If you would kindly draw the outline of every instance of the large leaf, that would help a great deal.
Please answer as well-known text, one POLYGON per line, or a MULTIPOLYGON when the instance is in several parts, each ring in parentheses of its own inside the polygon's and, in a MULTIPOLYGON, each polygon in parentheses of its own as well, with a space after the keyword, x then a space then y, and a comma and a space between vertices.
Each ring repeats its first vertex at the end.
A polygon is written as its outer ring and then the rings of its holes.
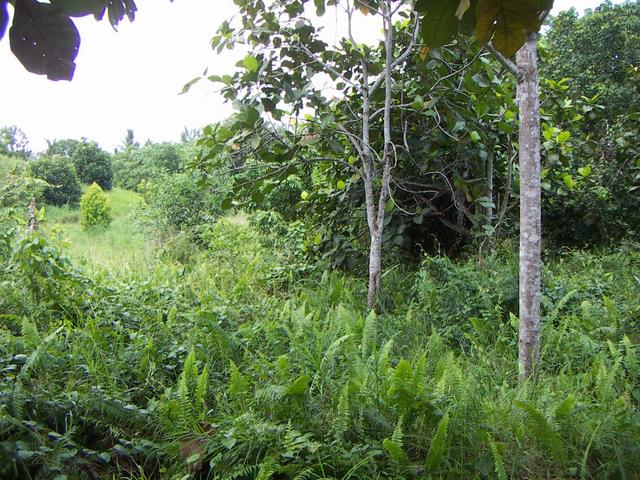
POLYGON ((29 72, 45 75, 52 80, 72 80, 75 69, 75 61, 80 43, 80 36, 72 20, 53 5, 39 3, 34 0, 17 0, 15 6, 14 20, 9 34, 12 51, 29 72))
POLYGON ((534 32, 539 31, 540 25, 538 0, 479 0, 476 9, 476 19, 475 34, 479 42, 486 43, 493 37, 493 46, 504 55, 510 58, 525 43, 525 31, 534 32))
POLYGON ((421 25, 421 34, 424 42, 431 48, 439 47, 447 44, 458 31, 458 26, 459 22, 456 15, 460 3, 456 0, 419 0, 416 5, 416 10, 423 14, 421 25))
POLYGON ((92 14, 100 19, 103 15, 110 0, 50 0, 50 3, 69 15, 78 17, 92 14))

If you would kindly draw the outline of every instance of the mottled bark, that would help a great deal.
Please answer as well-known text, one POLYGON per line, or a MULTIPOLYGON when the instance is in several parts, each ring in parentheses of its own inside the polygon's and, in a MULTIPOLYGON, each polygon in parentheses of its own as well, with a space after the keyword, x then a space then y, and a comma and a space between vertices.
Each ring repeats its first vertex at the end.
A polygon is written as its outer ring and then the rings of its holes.
POLYGON ((372 235, 370 240, 369 265, 368 305, 369 309, 374 309, 376 307, 381 287, 381 250, 382 242, 380 233, 372 235))
POLYGON ((519 336, 519 372, 521 380, 529 379, 534 372, 539 355, 540 333, 540 288, 541 266, 541 200, 540 177, 540 112, 538 82, 537 49, 537 34, 528 32, 525 45, 517 52, 518 84, 518 98, 520 117, 519 141, 520 147, 520 247, 519 312, 520 321, 519 336))
POLYGON ((34 196, 29 203, 28 210, 28 218, 27 231, 32 233, 38 230, 37 213, 36 200, 34 196))

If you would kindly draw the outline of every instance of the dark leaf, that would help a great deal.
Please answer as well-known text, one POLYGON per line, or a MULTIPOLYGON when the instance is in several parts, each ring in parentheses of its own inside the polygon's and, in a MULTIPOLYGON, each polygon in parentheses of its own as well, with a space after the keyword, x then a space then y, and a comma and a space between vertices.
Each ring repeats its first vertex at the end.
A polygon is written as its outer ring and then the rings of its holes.
POLYGON ((45 75, 52 80, 72 80, 75 69, 75 59, 77 55, 80 43, 80 36, 72 20, 53 5, 39 3, 34 0, 18 0, 16 3, 13 24, 10 30, 10 42, 12 51, 29 72, 45 75))
POLYGON ((458 2, 454 0, 431 0, 429 1, 421 0, 416 7, 419 11, 424 14, 421 24, 421 34, 424 41, 431 48, 443 46, 449 42, 458 30, 458 19, 455 14, 458 8, 458 2))
POLYGON ((480 43, 487 43, 495 32, 493 43, 494 47, 507 57, 511 57, 525 42, 525 31, 536 32, 540 29, 540 23, 538 15, 538 0, 513 0, 509 1, 499 0, 479 0, 476 10, 476 22, 475 29, 476 37, 480 43))
POLYGON ((50 0, 50 3, 69 15, 78 17, 93 14, 96 18, 101 19, 108 4, 108 0, 50 0))

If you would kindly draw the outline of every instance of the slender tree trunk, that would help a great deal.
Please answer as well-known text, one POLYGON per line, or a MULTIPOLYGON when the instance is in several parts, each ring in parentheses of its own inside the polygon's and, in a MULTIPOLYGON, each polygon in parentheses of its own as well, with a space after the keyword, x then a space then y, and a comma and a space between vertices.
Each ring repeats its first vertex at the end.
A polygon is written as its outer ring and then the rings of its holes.
POLYGON ((28 218, 27 231, 32 233, 38 230, 37 213, 36 200, 34 196, 29 203, 28 210, 28 218))
POLYGON ((540 288, 541 266, 541 200, 540 177, 540 113, 538 83, 537 48, 537 33, 527 33, 526 44, 517 52, 518 84, 518 97, 520 117, 519 141, 520 147, 520 269, 519 292, 519 315, 520 319, 519 338, 519 374, 521 381, 529 379, 534 372, 539 355, 540 333, 540 288))
POLYGON ((380 232, 371 236, 369 258, 369 274, 368 297, 368 307, 373 310, 376 306, 381 287, 381 256, 382 236, 380 232))

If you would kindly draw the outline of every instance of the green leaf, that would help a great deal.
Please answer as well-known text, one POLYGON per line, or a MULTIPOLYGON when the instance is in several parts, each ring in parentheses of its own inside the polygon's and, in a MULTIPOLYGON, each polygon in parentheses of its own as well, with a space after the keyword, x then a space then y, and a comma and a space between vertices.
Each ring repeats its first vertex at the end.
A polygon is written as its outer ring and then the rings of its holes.
POLYGON ((75 69, 75 61, 80 43, 80 36, 72 20, 53 5, 39 3, 34 0, 23 0, 16 2, 13 23, 9 33, 11 50, 29 72, 47 76, 51 80, 72 80, 75 69))
POLYGON ((558 134, 557 141, 558 144, 563 144, 571 137, 571 133, 567 131, 563 131, 558 134))
POLYGON ((301 395, 307 392, 310 378, 309 374, 303 374, 296 378, 296 379, 287 389, 287 394, 292 395, 301 395))
POLYGON ((338 180, 336 184, 337 189, 342 190, 344 190, 346 187, 346 185, 344 181, 340 180, 338 180))
POLYGON ((444 456, 445 450, 446 452, 449 418, 449 412, 447 411, 439 423, 429 449, 427 456, 426 465, 428 470, 433 470, 440 463, 444 456))
POLYGON ((477 142, 480 141, 481 137, 479 133, 476 131, 472 131, 470 134, 470 136, 473 142, 477 142))
POLYGON ((537 441, 544 449, 548 451, 558 463, 563 464, 566 462, 567 454, 563 441, 559 434, 554 430, 549 422, 532 403, 520 401, 513 401, 516 406, 526 412, 529 420, 529 429, 537 441))
POLYGON ((385 438, 382 443, 383 447, 392 459, 400 463, 406 463, 408 460, 407 454, 404 451, 401 445, 388 438, 385 438))
POLYGON ((475 35, 480 43, 487 43, 493 35, 493 46, 504 55, 510 57, 514 55, 518 49, 524 45, 525 37, 525 31, 534 32, 539 31, 540 25, 538 14, 537 0, 479 0, 476 9, 476 16, 475 35))
POLYGON ((257 58, 249 54, 244 57, 243 61, 242 62, 245 68, 248 72, 253 72, 257 70, 259 66, 259 62, 258 62, 257 58))
POLYGON ((422 38, 424 42, 428 47, 433 48, 439 47, 448 43, 458 31, 458 19, 455 17, 458 10, 458 5, 455 1, 447 0, 419 0, 416 5, 415 9, 424 15, 420 24, 422 38))
POLYGON ((568 174, 565 174, 562 178, 563 183, 564 183, 569 190, 571 190, 574 188, 575 184, 575 182, 572 176, 568 174))
POLYGON ((584 178, 586 178, 590 176, 592 172, 592 167, 589 165, 585 167, 579 167, 578 169, 578 173, 584 178))
POLYGON ((195 77, 184 85, 179 95, 181 95, 187 93, 193 85, 200 81, 202 77, 195 77))

